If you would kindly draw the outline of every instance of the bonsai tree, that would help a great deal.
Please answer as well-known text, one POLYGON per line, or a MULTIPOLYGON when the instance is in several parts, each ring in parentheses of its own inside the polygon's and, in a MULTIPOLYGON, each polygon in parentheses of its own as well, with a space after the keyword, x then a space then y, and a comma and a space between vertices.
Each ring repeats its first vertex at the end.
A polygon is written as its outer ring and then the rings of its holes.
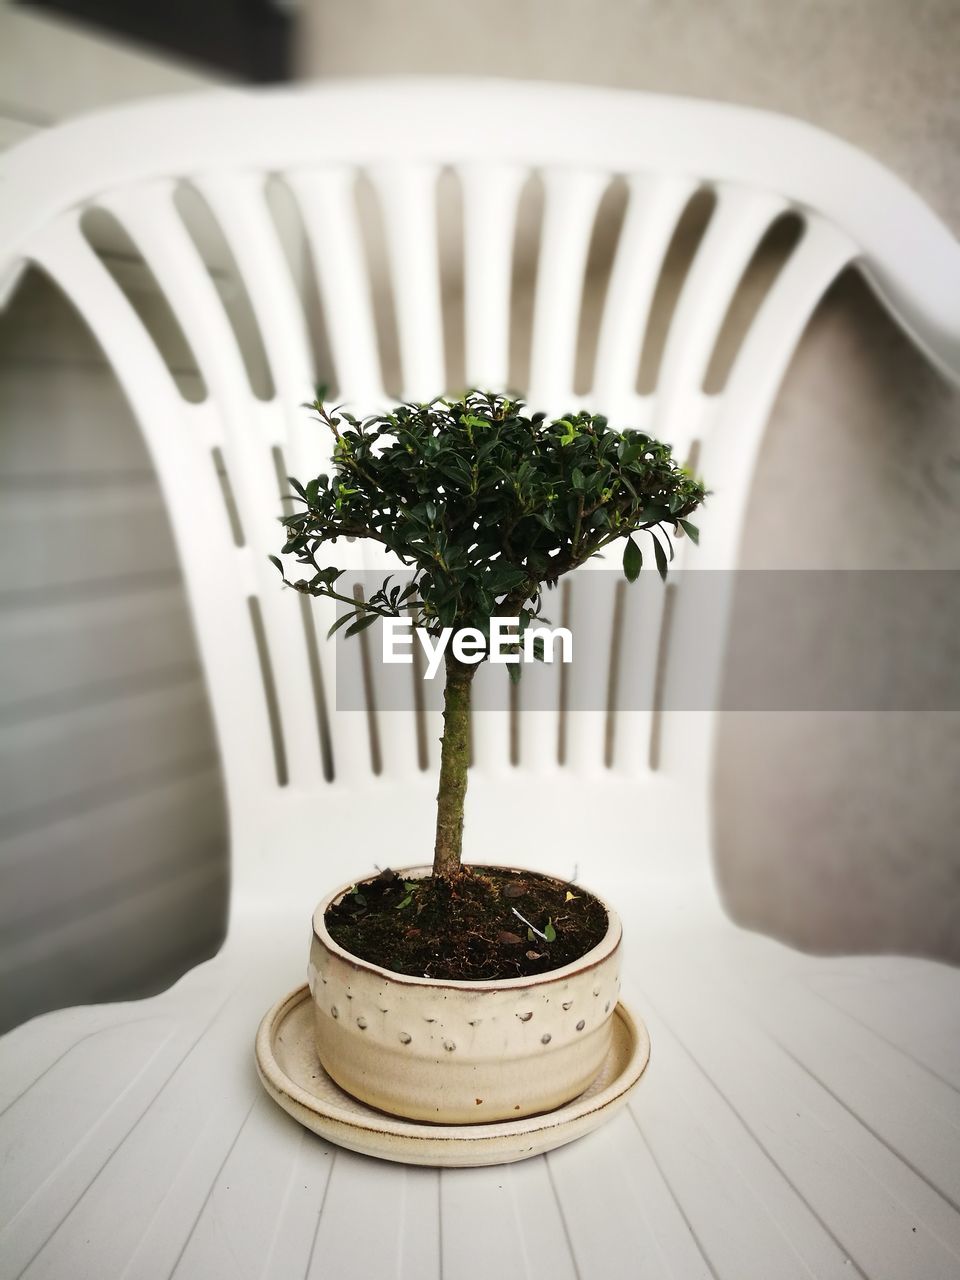
MULTIPOLYGON (((301 509, 281 518, 288 537, 282 551, 307 569, 307 576, 289 579, 279 558, 271 557, 287 584, 300 592, 346 602, 350 607, 331 628, 354 636, 381 618, 409 616, 435 640, 445 628, 476 628, 489 646, 492 616, 518 618, 516 645, 530 625, 543 620, 544 590, 611 544, 623 540, 622 571, 632 583, 641 571, 643 553, 635 535, 647 533, 661 578, 674 554, 670 534, 681 528, 696 542, 698 529, 686 519, 705 498, 704 486, 673 461, 670 447, 638 431, 612 429, 604 417, 583 411, 551 422, 542 412, 526 416, 521 401, 473 390, 458 400, 436 399, 427 404, 403 404, 391 413, 359 419, 318 399, 311 407, 335 438, 331 474, 291 484, 301 509), (371 538, 393 552, 413 572, 405 583, 392 585, 392 574, 369 599, 359 601, 336 590, 344 569, 320 562, 321 549, 343 537, 371 538)), ((458 660, 450 645, 445 651, 444 714, 433 875, 449 884, 462 875, 462 834, 468 763, 472 681, 479 666, 458 660)), ((510 678, 520 679, 521 665, 508 664, 510 678)))

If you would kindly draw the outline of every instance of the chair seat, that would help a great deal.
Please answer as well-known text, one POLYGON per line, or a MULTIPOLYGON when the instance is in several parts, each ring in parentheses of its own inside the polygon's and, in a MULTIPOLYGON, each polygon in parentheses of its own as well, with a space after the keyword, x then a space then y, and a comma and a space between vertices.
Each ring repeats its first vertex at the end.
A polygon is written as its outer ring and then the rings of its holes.
POLYGON ((509 1166, 445 1171, 388 1164, 340 1150, 300 1128, 260 1088, 253 1062, 253 1037, 262 1012, 304 976, 308 924, 300 914, 242 921, 224 951, 152 1000, 48 1013, 0 1041, 1 1274, 57 1277, 361 1277, 605 1277, 776 1277, 953 1278, 960 1269, 960 1059, 960 972, 934 962, 890 957, 815 959, 738 928, 722 917, 709 897, 644 895, 635 880, 605 888, 622 912, 628 950, 623 992, 651 1030, 652 1061, 626 1109, 596 1133, 547 1155, 509 1166))

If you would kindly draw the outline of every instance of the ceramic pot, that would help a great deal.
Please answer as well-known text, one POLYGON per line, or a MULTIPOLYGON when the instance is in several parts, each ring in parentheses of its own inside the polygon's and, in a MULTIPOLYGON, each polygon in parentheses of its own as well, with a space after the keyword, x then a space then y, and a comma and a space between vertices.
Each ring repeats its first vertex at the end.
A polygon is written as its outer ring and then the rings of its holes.
MULTIPOLYGON (((324 912, 354 887, 348 884, 332 893, 315 908, 308 978, 313 1001, 317 1053, 326 1072, 346 1091, 371 1106, 400 1117, 448 1124, 483 1123, 532 1115, 558 1107, 580 1094, 596 1076, 611 1046, 612 1016, 620 993, 620 919, 604 902, 609 924, 604 939, 580 960, 541 975, 496 981, 449 981, 403 975, 370 963, 342 949, 327 933, 324 912)), ((428 875, 429 867, 400 870, 406 880, 428 875)))

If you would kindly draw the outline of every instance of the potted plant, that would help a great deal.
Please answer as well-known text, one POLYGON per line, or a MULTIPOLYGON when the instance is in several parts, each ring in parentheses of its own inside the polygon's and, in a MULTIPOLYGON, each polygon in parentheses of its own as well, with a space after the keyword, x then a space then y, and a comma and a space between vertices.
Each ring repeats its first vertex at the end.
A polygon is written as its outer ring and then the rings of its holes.
MULTIPOLYGON (((603 417, 583 411, 552 421, 503 396, 472 391, 459 400, 439 398, 360 420, 317 399, 312 408, 335 438, 331 472, 303 484, 291 478, 298 509, 282 518, 288 538, 282 552, 304 567, 306 576, 286 575, 281 559, 272 557, 288 587, 349 605, 331 629, 354 636, 381 619, 411 616, 435 646, 444 645, 445 687, 436 835, 432 867, 385 873, 330 893, 315 911, 310 969, 317 1049, 326 1072, 354 1097, 396 1116, 458 1124, 518 1118, 552 1109, 578 1095, 595 1076, 608 1049, 619 984, 620 923, 612 909, 580 887, 519 869, 463 865, 462 845, 468 774, 472 682, 480 664, 505 640, 514 657, 542 657, 544 595, 563 576, 621 539, 623 572, 632 583, 642 568, 641 532, 647 533, 662 578, 673 555, 670 531, 699 536, 687 518, 705 498, 704 487, 673 460, 669 447, 636 430, 615 431, 603 417), (321 550, 341 538, 371 538, 395 554, 409 573, 405 582, 389 578, 363 601, 337 589, 344 570, 321 561, 321 550)), ((523 662, 506 661, 509 677, 519 680, 523 662)))

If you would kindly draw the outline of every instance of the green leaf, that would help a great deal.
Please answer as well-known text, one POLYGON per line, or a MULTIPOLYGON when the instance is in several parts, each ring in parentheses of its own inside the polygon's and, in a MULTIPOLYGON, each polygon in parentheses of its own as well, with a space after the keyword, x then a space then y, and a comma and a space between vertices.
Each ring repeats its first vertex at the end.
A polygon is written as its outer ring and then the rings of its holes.
POLYGON ((555 941, 557 937, 556 930, 550 918, 544 930, 544 936, 547 942, 551 942, 555 941))
POLYGON ((278 556, 273 555, 269 555, 268 558, 271 563, 275 566, 280 573, 281 577, 285 578, 284 566, 278 556))
POLYGON ((685 533, 695 545, 699 545, 699 530, 697 526, 686 520, 681 518, 677 521, 685 533))
POLYGON ((636 582, 642 567, 642 552, 631 536, 624 545, 623 560, 623 569, 625 576, 629 582, 636 582))
POLYGON ((619 460, 623 467, 630 467, 635 465, 638 461, 642 460, 643 456, 647 449, 646 443, 632 441, 624 447, 623 451, 620 455, 619 460))
POLYGON ((397 910, 402 910, 411 904, 412 900, 412 893, 408 893, 396 907, 397 910))
POLYGON ((653 541, 656 560, 656 564, 658 572, 662 580, 666 581, 668 570, 668 563, 665 551, 659 539, 651 529, 651 536, 653 541))
POLYGON ((345 637, 350 637, 354 635, 359 634, 367 629, 377 621, 379 615, 374 612, 360 618, 349 626, 345 633, 345 637))
POLYGON ((327 633, 327 638, 332 637, 336 631, 347 624, 352 619, 357 617, 358 610, 348 610, 330 627, 327 633))
POLYGON ((437 469, 444 478, 452 480, 461 485, 470 485, 472 480, 471 468, 467 461, 459 455, 455 454, 448 456, 441 456, 436 463, 437 469))
MULTIPOLYGON (((397 589, 395 577, 357 605, 345 598, 334 625, 354 636, 373 624, 374 615, 408 612, 435 636, 441 626, 474 626, 487 635, 492 613, 526 611, 539 619, 542 593, 585 558, 598 554, 613 535, 623 536, 623 574, 632 581, 641 566, 639 531, 654 529, 659 569, 671 558, 682 518, 693 516, 705 496, 702 482, 682 471, 667 445, 631 428, 615 429, 601 416, 582 409, 553 419, 526 411, 521 401, 471 389, 458 396, 400 404, 387 413, 366 414, 358 423, 338 407, 320 403, 313 406, 323 423, 338 425, 342 436, 324 476, 292 482, 282 507, 285 544, 303 567, 304 581, 292 584, 308 595, 334 597, 340 570, 327 564, 324 550, 342 540, 368 536, 396 556, 410 585, 397 589)), ((507 677, 517 681, 523 668, 511 662, 507 677)), ((287 561, 283 553, 271 561, 280 573, 287 561)))
POLYGON ((645 503, 644 508, 638 515, 637 519, 640 524, 648 527, 670 518, 670 514, 666 508, 650 503, 645 503))
POLYGON ((527 574, 525 570, 514 566, 495 563, 491 568, 487 576, 487 586, 497 594, 507 592, 520 585, 526 580, 527 574))

